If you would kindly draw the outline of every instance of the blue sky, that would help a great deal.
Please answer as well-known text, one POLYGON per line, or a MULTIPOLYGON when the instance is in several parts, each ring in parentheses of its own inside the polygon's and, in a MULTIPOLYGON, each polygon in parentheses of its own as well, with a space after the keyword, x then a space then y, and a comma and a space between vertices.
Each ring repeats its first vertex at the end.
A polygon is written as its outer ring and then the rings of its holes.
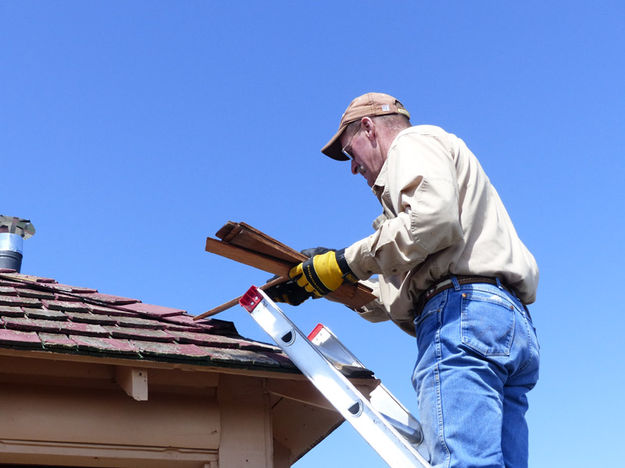
MULTIPOLYGON (((298 249, 314 246, 343 247, 369 234, 380 207, 362 178, 350 175, 348 166, 321 156, 320 148, 335 131, 341 114, 352 98, 369 90, 396 95, 412 113, 413 122, 439 125, 464 139, 480 160, 505 203, 519 233, 537 259, 542 272, 537 301, 531 308, 542 346, 541 380, 530 396, 530 467, 616 466, 625 416, 622 389, 625 383, 624 311, 618 300, 622 280, 624 225, 625 4, 616 1, 592 2, 397 1, 301 2, 133 1, 0 2, 0 148, 3 186, 0 213, 32 219, 38 233, 26 243, 22 272, 199 313, 243 293, 249 285, 263 283, 267 274, 203 252, 204 239, 230 220, 247 222, 298 249)), ((331 328, 413 412, 417 402, 410 383, 416 348, 411 338, 389 323, 371 325, 338 304, 316 301, 285 310, 305 332, 321 321, 331 328)), ((378 456, 345 425, 295 465, 299 468, 325 466, 385 466, 378 456)), ((218 317, 235 322, 241 334, 265 341, 269 339, 238 307, 218 317)))

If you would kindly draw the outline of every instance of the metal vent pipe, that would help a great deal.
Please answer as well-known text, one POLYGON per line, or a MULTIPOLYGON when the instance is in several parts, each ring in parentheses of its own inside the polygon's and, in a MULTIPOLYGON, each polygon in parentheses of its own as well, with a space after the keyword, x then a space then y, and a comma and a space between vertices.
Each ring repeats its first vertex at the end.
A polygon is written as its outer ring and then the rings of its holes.
POLYGON ((0 268, 11 269, 20 273, 23 256, 23 240, 32 237, 35 232, 34 226, 28 220, 15 217, 0 215, 0 268))

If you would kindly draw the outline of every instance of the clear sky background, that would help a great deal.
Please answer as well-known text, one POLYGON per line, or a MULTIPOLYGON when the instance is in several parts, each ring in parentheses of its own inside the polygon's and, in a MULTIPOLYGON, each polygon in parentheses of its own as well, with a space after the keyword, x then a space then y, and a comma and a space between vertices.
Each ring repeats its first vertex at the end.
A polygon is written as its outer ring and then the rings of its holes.
MULTIPOLYGON (((530 395, 530 467, 619 466, 625 421, 624 268, 625 3, 621 1, 580 2, 576 1, 403 1, 233 2, 211 1, 1 1, 0 6, 0 146, 2 183, 0 213, 32 219, 38 233, 26 243, 22 272, 162 305, 183 308, 195 315, 243 293, 252 284, 264 283, 268 274, 204 252, 204 241, 229 220, 244 221, 298 249, 321 245, 340 249, 371 233, 371 222, 381 211, 363 178, 318 152, 337 128, 340 115, 353 97, 368 91, 385 91, 398 97, 412 113, 414 123, 436 124, 463 138, 478 157, 506 205, 520 235, 540 263, 541 277, 537 301, 531 308, 542 346, 541 379, 530 395)), ((416 398, 410 382, 416 349, 413 339, 390 323, 370 324, 340 305, 321 300, 285 310, 306 333, 319 321, 330 327, 410 409, 416 412, 416 398)), ((326 466, 383 467, 383 461, 345 424, 295 465, 299 468, 326 466)), ((242 335, 265 341, 270 340, 242 309, 235 308, 218 316, 235 322, 242 335)))

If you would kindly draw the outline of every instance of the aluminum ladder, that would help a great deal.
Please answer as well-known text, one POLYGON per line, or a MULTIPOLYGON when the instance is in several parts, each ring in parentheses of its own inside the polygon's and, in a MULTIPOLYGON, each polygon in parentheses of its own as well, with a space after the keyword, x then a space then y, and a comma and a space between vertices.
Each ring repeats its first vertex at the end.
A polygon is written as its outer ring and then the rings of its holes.
POLYGON ((272 300, 260 289, 253 286, 240 298, 240 303, 301 371, 336 409, 356 430, 383 459, 392 468, 432 468, 417 449, 423 438, 420 424, 382 384, 372 391, 369 400, 345 377, 366 373, 366 367, 323 325, 318 325, 308 337, 301 332, 272 300))

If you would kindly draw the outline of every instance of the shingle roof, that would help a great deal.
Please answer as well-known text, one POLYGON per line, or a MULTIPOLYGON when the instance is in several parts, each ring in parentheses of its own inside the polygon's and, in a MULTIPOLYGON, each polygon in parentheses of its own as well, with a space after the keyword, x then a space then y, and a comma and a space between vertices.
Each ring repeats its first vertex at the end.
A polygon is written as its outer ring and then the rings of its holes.
POLYGON ((26 275, 0 269, 0 348, 28 349, 51 352, 114 357, 150 361, 184 362, 197 365, 299 372, 287 357, 276 347, 241 337, 232 322, 210 319, 196 322, 184 310, 143 303, 139 300, 100 293, 94 289, 64 285, 52 279, 26 275))

